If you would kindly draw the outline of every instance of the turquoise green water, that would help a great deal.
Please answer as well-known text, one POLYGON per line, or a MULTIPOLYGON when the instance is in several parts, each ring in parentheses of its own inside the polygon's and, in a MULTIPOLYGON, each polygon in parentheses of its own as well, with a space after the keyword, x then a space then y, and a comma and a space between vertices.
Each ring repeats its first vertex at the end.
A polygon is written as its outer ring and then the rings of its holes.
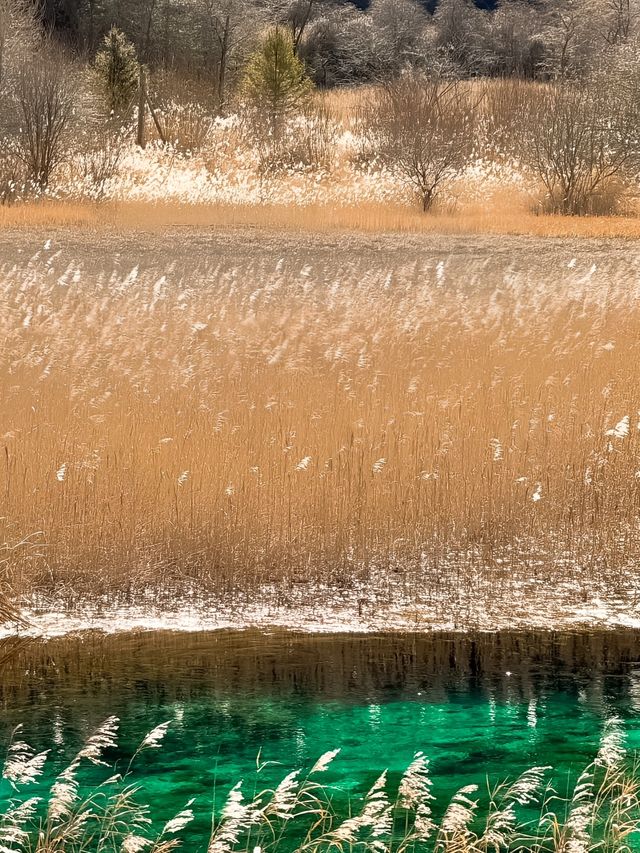
MULTIPOLYGON (((267 652, 259 637, 249 636, 231 647, 212 644, 209 659, 205 640, 194 651, 186 638, 167 648, 146 638, 144 648, 92 649, 82 645, 24 651, 4 674, 0 690, 3 737, 18 720, 24 723, 24 736, 39 748, 52 748, 49 778, 69 760, 87 732, 111 712, 121 716, 120 748, 107 757, 123 765, 148 730, 165 721, 172 721, 162 749, 141 755, 133 779, 143 784, 143 798, 152 804, 152 817, 159 823, 169 818, 194 796, 197 819, 189 832, 190 849, 205 849, 214 801, 219 806, 231 787, 242 778, 253 789, 258 751, 269 764, 260 774, 259 788, 268 787, 296 767, 307 767, 327 749, 342 749, 323 781, 337 786, 339 803, 364 792, 386 767, 393 783, 420 749, 430 757, 435 794, 443 804, 459 786, 512 776, 533 765, 552 764, 559 788, 594 756, 605 720, 615 714, 624 721, 630 748, 640 748, 640 675, 635 652, 640 652, 640 639, 633 637, 621 650, 595 644, 592 663, 587 649, 552 647, 533 655, 491 647, 473 651, 462 640, 452 658, 447 646, 431 649, 427 640, 404 647, 397 639, 355 646, 339 639, 299 645, 270 640, 267 652)), ((0 798, 10 793, 0 788, 0 798)))

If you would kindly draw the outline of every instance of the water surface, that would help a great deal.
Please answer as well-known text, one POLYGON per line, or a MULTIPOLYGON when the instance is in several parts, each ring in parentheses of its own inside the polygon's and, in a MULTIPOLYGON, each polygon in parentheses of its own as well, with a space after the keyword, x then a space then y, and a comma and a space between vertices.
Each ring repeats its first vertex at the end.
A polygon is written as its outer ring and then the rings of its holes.
MULTIPOLYGON (((554 765, 556 785, 563 786, 594 756, 605 721, 615 715, 623 719, 631 749, 640 747, 640 633, 578 634, 487 634, 474 637, 451 634, 424 636, 319 636, 244 631, 207 634, 148 633, 122 636, 91 635, 23 644, 13 641, 0 647, 0 736, 6 743, 13 725, 24 723, 24 737, 40 749, 51 748, 49 783, 95 726, 113 713, 121 718, 120 747, 107 757, 123 766, 147 731, 163 721, 172 721, 163 748, 140 756, 133 777, 142 783, 155 820, 164 822, 195 796, 197 820, 190 831, 190 850, 205 848, 213 802, 218 808, 231 787, 242 778, 248 789, 273 785, 291 769, 310 766, 326 749, 342 749, 324 780, 337 787, 340 804, 364 792, 386 767, 393 783, 419 749, 430 757, 435 792, 442 804, 460 785, 513 776, 533 765, 554 765), (269 762, 256 781, 256 757, 269 762)), ((7 788, 0 788, 0 798, 10 796, 7 788)))

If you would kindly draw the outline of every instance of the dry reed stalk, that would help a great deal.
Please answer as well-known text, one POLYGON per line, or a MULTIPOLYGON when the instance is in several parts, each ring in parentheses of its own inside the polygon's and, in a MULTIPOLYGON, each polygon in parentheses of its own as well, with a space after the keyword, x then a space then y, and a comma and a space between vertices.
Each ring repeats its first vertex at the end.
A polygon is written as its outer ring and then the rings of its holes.
MULTIPOLYGON (((300 769, 288 773, 272 788, 263 787, 263 768, 258 757, 253 794, 241 780, 231 788, 221 809, 214 809, 207 853, 229 853, 251 849, 273 853, 320 853, 327 850, 361 849, 364 853, 471 853, 481 851, 534 851, 594 853, 600 849, 629 850, 627 841, 640 830, 640 802, 637 766, 629 759, 618 719, 606 720, 597 756, 561 795, 548 782, 552 767, 531 767, 513 779, 491 786, 488 780, 485 794, 476 783, 460 788, 442 809, 434 795, 428 757, 418 751, 395 787, 384 770, 365 795, 349 800, 346 811, 334 785, 323 784, 323 775, 341 752, 338 748, 324 753, 304 775, 300 769)), ((74 850, 83 853, 110 848, 128 853, 169 853, 181 846, 180 836, 187 830, 192 845, 196 832, 191 825, 202 805, 194 798, 162 825, 151 820, 152 809, 141 801, 144 788, 137 777, 136 759, 142 751, 161 747, 171 721, 160 725, 144 738, 124 772, 115 772, 104 759, 105 752, 117 745, 118 718, 110 717, 89 736, 71 764, 58 775, 45 798, 29 796, 43 776, 49 760, 49 751, 37 753, 22 737, 21 725, 13 733, 0 781, 12 794, 0 803, 0 841, 4 849, 22 853, 33 850, 74 850), (82 766, 103 764, 105 780, 87 793, 78 776, 82 766)))
POLYGON ((555 215, 536 215, 529 210, 531 199, 524 193, 503 192, 492 196, 488 201, 459 203, 453 211, 442 209, 426 216, 411 206, 387 204, 281 206, 277 205, 191 205, 172 202, 162 203, 129 202, 100 204, 63 202, 32 203, 0 208, 0 228, 41 229, 79 228, 91 231, 106 228, 120 230, 124 233, 159 230, 172 226, 221 228, 246 227, 300 233, 330 233, 495 234, 565 238, 617 238, 640 239, 640 219, 633 216, 568 217, 555 215))
POLYGON ((5 623, 10 623, 19 624, 21 621, 19 610, 14 606, 6 595, 0 595, 0 624, 5 623))
POLYGON ((19 268, 5 267, 0 276, 0 395, 5 402, 2 440, 6 462, 0 470, 0 488, 5 497, 0 541, 42 530, 46 549, 16 557, 4 575, 18 593, 42 589, 132 590, 169 584, 179 590, 196 586, 222 593, 272 584, 282 589, 297 581, 344 585, 366 582, 373 568, 405 580, 409 596, 472 587, 483 577, 499 587, 508 576, 581 589, 586 582, 603 582, 609 592, 631 587, 640 552, 639 389, 640 385, 638 282, 565 260, 543 275, 506 274, 502 279, 488 278, 485 261, 416 260, 395 255, 372 268, 350 258, 327 265, 259 255, 238 262, 233 256, 188 274, 172 267, 170 254, 153 269, 105 269, 90 274, 77 264, 56 270, 45 254, 19 268))

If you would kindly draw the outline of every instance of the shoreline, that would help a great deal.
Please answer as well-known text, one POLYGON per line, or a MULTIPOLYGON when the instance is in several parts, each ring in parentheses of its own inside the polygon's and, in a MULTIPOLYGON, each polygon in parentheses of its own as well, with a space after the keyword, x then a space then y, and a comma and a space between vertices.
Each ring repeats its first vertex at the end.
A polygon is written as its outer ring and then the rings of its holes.
POLYGON ((146 632, 196 633, 234 631, 281 631, 308 634, 432 634, 440 632, 479 634, 502 632, 573 632, 640 630, 640 614, 634 616, 632 604, 595 598, 579 606, 568 607, 563 616, 540 605, 536 613, 523 614, 514 618, 505 604, 503 612, 483 613, 475 618, 464 618, 453 613, 450 618, 429 612, 428 608, 381 606, 374 611, 370 605, 359 607, 356 602, 331 608, 276 605, 263 604, 245 608, 222 605, 214 599, 169 609, 143 603, 136 605, 120 605, 111 609, 89 604, 72 609, 54 606, 23 609, 24 627, 8 624, 0 625, 0 641, 17 638, 45 640, 92 633, 107 635, 146 632))

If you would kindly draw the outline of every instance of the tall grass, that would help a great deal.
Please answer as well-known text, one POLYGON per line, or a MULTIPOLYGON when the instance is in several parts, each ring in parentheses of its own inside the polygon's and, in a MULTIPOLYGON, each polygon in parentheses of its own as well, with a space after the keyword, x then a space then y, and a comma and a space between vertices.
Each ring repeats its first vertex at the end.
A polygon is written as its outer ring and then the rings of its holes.
POLYGON ((4 593, 0 597, 0 622, 21 622, 19 611, 12 603, 8 594, 4 593))
POLYGON ((89 202, 49 201, 27 202, 14 206, 0 206, 0 227, 28 232, 35 228, 45 230, 64 228, 81 229, 90 234, 110 229, 127 233, 158 231, 171 226, 224 229, 249 227, 302 235, 320 233, 409 234, 518 235, 565 238, 640 238, 640 219, 636 216, 606 216, 574 217, 532 213, 529 209, 530 201, 525 193, 506 190, 481 201, 459 201, 453 209, 443 208, 427 216, 412 206, 390 203, 363 202, 356 204, 332 203, 307 204, 303 206, 268 204, 188 204, 177 201, 159 202, 126 202, 97 204, 89 202))
POLYGON ((487 261, 391 254, 377 262, 270 255, 195 261, 188 279, 167 257, 148 269, 103 266, 91 272, 80 261, 60 266, 50 250, 0 274, 0 396, 3 401, 0 542, 24 543, 2 568, 4 581, 18 594, 55 589, 59 596, 165 587, 247 595, 266 585, 285 597, 299 584, 364 589, 377 577, 381 597, 401 585, 410 598, 451 608, 461 593, 486 585, 490 598, 525 589, 553 597, 634 594, 640 546, 638 282, 558 253, 555 267, 527 279, 515 269, 491 272, 487 261))
MULTIPOLYGON (((12 601, 12 590, 6 588, 6 584, 0 582, 0 624, 9 622, 13 623, 17 626, 23 626, 24 622, 19 609, 12 601)), ((14 543, 0 542, 0 579, 15 559, 16 553, 21 547, 28 544, 28 539, 23 542, 14 543)))
POLYGON ((568 793, 560 793, 551 786, 549 767, 534 767, 483 792, 476 784, 459 789, 448 804, 440 804, 433 793, 428 758, 419 751, 393 791, 384 771, 364 795, 350 799, 347 811, 337 808, 339 786, 323 784, 322 777, 340 750, 325 752, 308 771, 291 771, 274 787, 260 790, 260 758, 257 764, 257 786, 247 797, 241 780, 233 787, 219 813, 214 810, 209 839, 195 837, 189 828, 197 811, 207 806, 192 799, 175 815, 158 827, 152 822, 150 807, 143 803, 144 786, 135 770, 136 759, 142 751, 160 747, 169 725, 163 723, 146 736, 127 765, 110 769, 104 755, 117 744, 118 719, 111 717, 92 734, 69 765, 61 771, 47 791, 41 783, 49 752, 36 752, 14 732, 2 773, 2 783, 13 792, 0 815, 0 847, 8 853, 68 851, 108 851, 169 853, 185 839, 189 850, 207 849, 209 853, 232 853, 236 851, 364 851, 372 853, 403 853, 410 850, 436 853, 482 853, 504 851, 587 853, 598 850, 619 851, 631 850, 640 828, 640 785, 636 766, 627 758, 616 719, 608 723, 596 759, 581 773, 568 793), (105 766, 104 779, 90 787, 82 775, 87 765, 105 766))
POLYGON ((90 735, 70 764, 58 774, 44 798, 39 787, 31 797, 22 793, 37 784, 43 775, 49 755, 49 751, 37 752, 21 739, 21 727, 14 731, 1 777, 14 793, 0 816, 0 849, 14 853, 21 851, 48 853, 55 851, 121 851, 125 853, 138 853, 143 850, 165 853, 179 846, 178 836, 193 819, 192 802, 153 833, 148 806, 140 802, 138 785, 131 782, 135 761, 142 751, 159 747, 167 729, 166 723, 157 727, 144 738, 126 768, 122 770, 116 768, 97 786, 88 789, 82 773, 88 765, 108 767, 103 754, 117 745, 118 719, 112 716, 90 735))

